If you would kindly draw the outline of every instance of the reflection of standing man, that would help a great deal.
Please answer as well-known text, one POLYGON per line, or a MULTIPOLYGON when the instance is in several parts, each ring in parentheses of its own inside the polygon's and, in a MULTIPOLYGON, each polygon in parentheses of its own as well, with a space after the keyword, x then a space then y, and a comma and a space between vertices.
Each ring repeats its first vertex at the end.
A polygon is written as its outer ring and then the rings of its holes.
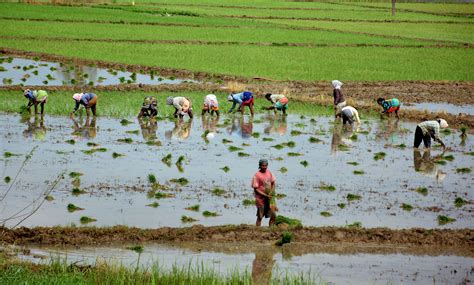
POLYGON ((264 284, 270 284, 271 280, 272 273, 272 269, 275 262, 273 258, 275 253, 271 247, 267 247, 259 249, 255 253, 255 258, 252 264, 252 280, 253 284, 259 285, 264 284))

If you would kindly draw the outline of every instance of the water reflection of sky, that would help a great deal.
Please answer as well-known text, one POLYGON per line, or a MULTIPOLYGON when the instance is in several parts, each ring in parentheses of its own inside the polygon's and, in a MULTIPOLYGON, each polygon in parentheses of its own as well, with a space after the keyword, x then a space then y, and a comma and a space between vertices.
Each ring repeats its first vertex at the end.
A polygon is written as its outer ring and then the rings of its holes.
MULTIPOLYGON (((186 80, 181 79, 175 79, 162 77, 158 74, 154 75, 137 73, 133 76, 131 72, 124 71, 98 68, 93 66, 65 64, 20 58, 12 58, 11 62, 5 57, 0 59, 0 68, 4 67, 0 73, 0 86, 5 85, 16 85, 21 84, 25 85, 46 86, 79 85, 86 85, 91 82, 95 85, 115 85, 123 83, 159 85, 160 84, 179 84, 186 80)), ((187 80, 189 82, 197 82, 193 80, 187 80)))
POLYGON ((427 110, 430 112, 445 112, 458 115, 457 114, 461 113, 469 115, 474 116, 474 105, 460 105, 462 106, 452 104, 444 103, 425 102, 423 103, 416 103, 410 104, 405 108, 410 109, 423 110, 427 110))
MULTIPOLYGON (((34 146, 38 147, 6 198, 0 205, 0 217, 7 217, 40 196, 61 171, 83 172, 79 186, 74 186, 71 178, 65 177, 51 194, 56 200, 44 204, 35 214, 24 222, 25 226, 79 224, 80 216, 87 215, 97 219, 96 226, 124 224, 147 228, 166 226, 189 226, 181 221, 182 214, 198 220, 197 225, 255 224, 255 206, 242 206, 243 199, 252 199, 251 178, 256 171, 259 158, 269 158, 269 168, 277 178, 277 192, 288 196, 277 201, 281 215, 298 218, 307 226, 331 225, 338 226, 359 222, 366 227, 390 227, 394 228, 423 227, 429 228, 438 227, 437 215, 445 215, 458 220, 442 227, 473 228, 473 206, 469 204, 459 208, 454 206, 454 199, 474 200, 472 174, 457 173, 458 168, 474 168, 472 156, 466 154, 473 151, 473 137, 462 140, 457 132, 441 137, 451 149, 454 160, 439 161, 440 150, 435 148, 428 156, 414 153, 412 147, 415 124, 391 120, 372 120, 363 123, 359 130, 343 128, 328 117, 302 118, 294 114, 287 117, 256 116, 252 121, 249 116, 223 116, 217 121, 197 117, 191 122, 159 121, 155 123, 134 120, 132 124, 122 126, 119 119, 99 118, 95 119, 56 117, 45 116, 44 120, 32 118, 24 120, 15 115, 0 115, 2 146, 3 151, 22 155, 2 159, 3 176, 15 177, 23 162, 25 156, 34 146), (175 198, 149 199, 146 192, 152 189, 147 180, 148 174, 154 174, 160 183, 168 185, 175 198), (107 150, 89 155, 83 152, 92 149, 88 142, 92 142, 107 150), (168 181, 182 176, 188 179, 189 185, 180 186, 168 181), (68 214, 66 207, 69 202, 86 209, 68 214), (89 193, 77 196, 70 195, 73 187, 84 189, 89 193), (349 194, 360 194, 362 200, 350 202, 345 197, 349 194), (206 218, 200 213, 205 210, 218 213, 218 217, 206 218), (214 188, 223 188, 226 192, 222 197, 211 194, 214 188), (408 213, 400 208, 402 203, 410 204, 415 208, 408 213), (196 204, 200 205, 201 212, 194 212, 183 209, 196 204), (337 191, 322 191, 320 185, 334 185, 337 191), (413 191, 419 187, 426 187, 429 193, 425 196, 413 191), (374 161, 374 155, 379 152, 387 153, 384 159, 374 161), (172 155, 169 167, 161 160, 168 154, 172 155), (176 162, 180 156, 186 157, 180 168, 176 162), (161 205, 156 208, 144 206, 155 201, 161 205), (321 211, 331 212, 331 217, 320 216, 321 211), (213 135, 206 138, 203 134, 211 128, 213 135), (364 171, 364 175, 354 175, 355 170, 364 171), (119 142, 127 138, 133 139, 131 143, 119 142), (124 156, 114 158, 113 152, 124 156), (73 139, 75 144, 65 143, 73 139), (229 172, 222 171, 227 165, 229 172), (339 204, 346 204, 342 210, 339 204), (282 172, 283 167, 289 171, 282 172)), ((0 190, 5 192, 10 186, 2 183, 0 190)))

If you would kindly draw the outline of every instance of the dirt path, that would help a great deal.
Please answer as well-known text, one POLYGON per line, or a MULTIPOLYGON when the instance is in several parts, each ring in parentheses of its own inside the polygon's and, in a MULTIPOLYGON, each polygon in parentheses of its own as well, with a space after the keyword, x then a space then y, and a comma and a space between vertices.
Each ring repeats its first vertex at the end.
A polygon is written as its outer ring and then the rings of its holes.
MULTIPOLYGON (((5 228, 0 228, 0 241, 9 244, 25 245, 29 244, 63 246, 102 245, 124 242, 196 242, 200 241, 211 242, 263 242, 276 241, 281 238, 282 232, 288 229, 278 228, 258 228, 250 225, 205 227, 200 225, 184 228, 173 228, 143 229, 120 226, 102 228, 88 227, 71 228, 55 227, 20 228, 12 230, 5 228)), ((469 229, 451 230, 436 229, 432 230, 424 229, 412 229, 396 230, 384 228, 362 229, 355 229, 331 227, 311 228, 292 229, 296 242, 329 243, 333 242, 377 245, 436 246, 465 247, 466 251, 474 252, 474 230, 469 229)))

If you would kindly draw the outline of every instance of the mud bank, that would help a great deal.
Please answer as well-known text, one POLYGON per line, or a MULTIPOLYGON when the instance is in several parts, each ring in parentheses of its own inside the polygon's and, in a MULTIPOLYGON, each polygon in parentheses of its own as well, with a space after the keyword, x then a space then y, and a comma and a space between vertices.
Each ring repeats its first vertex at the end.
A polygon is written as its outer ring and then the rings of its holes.
MULTIPOLYGON (((101 228, 88 227, 84 228, 64 227, 44 227, 28 228, 24 227, 16 229, 0 228, 0 241, 9 244, 25 245, 30 244, 64 246, 101 245, 125 242, 184 242, 195 241, 218 242, 256 242, 263 243, 280 240, 282 232, 289 229, 277 228, 259 228, 247 225, 206 227, 197 225, 186 228, 169 228, 147 229, 131 228, 120 226, 101 228)), ((451 230, 441 230, 413 229, 395 230, 384 228, 362 229, 355 229, 336 227, 326 227, 316 228, 315 227, 292 229, 296 242, 330 243, 335 242, 352 243, 376 245, 405 245, 465 247, 465 251, 474 252, 474 230, 469 229, 451 230)))

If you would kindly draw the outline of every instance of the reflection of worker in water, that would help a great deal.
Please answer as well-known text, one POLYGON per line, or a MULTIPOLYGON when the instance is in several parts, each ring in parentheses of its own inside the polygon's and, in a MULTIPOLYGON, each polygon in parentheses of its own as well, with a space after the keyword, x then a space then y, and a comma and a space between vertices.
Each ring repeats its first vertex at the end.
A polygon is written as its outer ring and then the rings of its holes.
POLYGON ((148 97, 145 97, 141 107, 140 112, 138 116, 138 118, 144 117, 148 117, 152 118, 156 116, 158 111, 157 110, 157 100, 155 97, 151 96, 146 96, 148 97))
POLYGON ((171 97, 171 96, 167 98, 166 104, 174 107, 175 111, 173 115, 176 118, 180 117, 178 118, 182 119, 186 113, 190 118, 191 120, 193 117, 193 113, 192 104, 191 100, 185 97, 171 97))
POLYGON ((90 118, 92 117, 86 117, 85 122, 84 124, 82 116, 79 120, 74 118, 71 118, 74 124, 73 128, 74 128, 73 136, 74 135, 80 137, 78 138, 87 139, 91 139, 95 138, 97 133, 96 122, 96 117, 90 118))
POLYGON ((28 113, 32 112, 31 111, 31 106, 34 106, 34 110, 35 114, 38 114, 37 106, 40 105, 41 115, 45 114, 44 113, 44 106, 47 102, 48 96, 47 92, 43 90, 33 90, 27 89, 24 91, 24 95, 29 101, 27 107, 28 113))
POLYGON ((250 138, 253 132, 253 119, 251 116, 246 123, 245 118, 245 117, 241 116, 243 117, 234 117, 232 121, 232 126, 228 128, 227 129, 228 133, 231 134, 235 133, 239 134, 242 138, 250 138))
POLYGON ((442 181, 446 175, 443 171, 439 170, 439 166, 431 156, 429 150, 425 150, 422 155, 419 149, 414 149, 413 155, 414 165, 415 171, 416 171, 426 176, 433 177, 438 181, 442 181))
POLYGON ((37 140, 41 140, 41 141, 45 139, 46 132, 47 130, 45 126, 44 125, 44 120, 43 116, 35 116, 32 122, 31 121, 29 117, 26 121, 27 129, 24 130, 23 135, 28 138, 28 137, 32 137, 37 140))
POLYGON ((255 174, 252 179, 251 185, 254 190, 254 193, 257 210, 256 216, 257 216, 256 222, 256 226, 261 226, 261 222, 263 217, 270 218, 269 222, 269 226, 271 226, 275 223, 276 217, 276 213, 278 209, 276 205, 275 184, 276 179, 272 173, 268 169, 268 160, 264 159, 259 159, 259 170, 255 174))
POLYGON ((216 114, 216 116, 219 117, 219 108, 218 101, 216 95, 212 94, 209 94, 205 96, 204 102, 201 115, 204 117, 205 114, 208 113, 212 116, 215 112, 216 114))
POLYGON ((281 135, 285 134, 287 130, 287 123, 286 116, 269 116, 269 123, 264 129, 264 133, 267 134, 277 133, 281 135))
POLYGON ((438 142, 442 145, 444 151, 446 147, 442 140, 439 138, 440 132, 440 128, 448 128, 448 123, 443 119, 439 119, 431 121, 425 121, 417 125, 415 133, 414 142, 414 148, 418 148, 423 140, 425 148, 429 149, 431 146, 431 138, 438 142))
POLYGON ((217 125, 219 118, 220 117, 202 116, 201 119, 203 131, 207 131, 210 133, 211 133, 215 134, 217 129, 217 125))
POLYGON ((181 119, 179 120, 174 121, 174 128, 171 130, 165 132, 165 136, 169 141, 173 138, 182 140, 186 140, 190 135, 190 133, 192 125, 192 120, 186 121, 185 121, 181 119))
POLYGON ((148 141, 150 140, 154 140, 157 138, 156 134, 158 126, 155 118, 139 118, 138 120, 141 130, 143 138, 148 141))
POLYGON ((75 93, 73 96, 74 101, 75 100, 76 104, 74 109, 72 113, 71 111, 71 117, 81 106, 82 105, 86 110, 87 117, 91 116, 90 115, 90 111, 91 109, 94 117, 96 116, 96 107, 98 99, 97 95, 93 93, 75 93))
POLYGON ((264 247, 259 249, 255 253, 255 258, 252 264, 252 283, 257 285, 270 284, 272 273, 272 271, 275 261, 273 258, 275 253, 271 247, 264 247))
POLYGON ((283 115, 286 115, 286 111, 288 108, 288 99, 285 95, 279 94, 275 94, 267 93, 265 96, 266 99, 272 103, 272 106, 266 108, 266 110, 274 110, 274 113, 277 114, 277 111, 282 111, 283 115))

